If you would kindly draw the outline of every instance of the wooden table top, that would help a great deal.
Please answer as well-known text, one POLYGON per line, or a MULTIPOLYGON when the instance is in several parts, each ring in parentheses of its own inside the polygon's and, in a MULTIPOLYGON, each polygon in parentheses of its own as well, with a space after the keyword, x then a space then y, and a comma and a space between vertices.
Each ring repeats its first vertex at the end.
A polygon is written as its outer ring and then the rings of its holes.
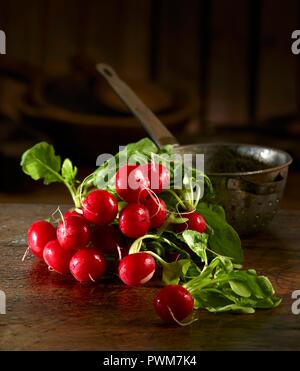
POLYGON ((281 210, 266 232, 243 242, 245 250, 246 267, 256 268, 258 272, 269 276, 279 296, 283 297, 283 302, 278 308, 271 310, 258 310, 254 315, 220 314, 212 314, 203 310, 199 311, 199 320, 190 326, 180 327, 162 324, 154 312, 151 301, 158 287, 154 284, 135 288, 126 287, 117 281, 83 285, 75 282, 71 277, 64 277, 54 272, 49 272, 45 265, 33 258, 27 258, 22 264, 21 259, 26 247, 26 231, 30 223, 39 218, 46 218, 56 207, 52 205, 30 205, 2 204, 0 208, 0 289, 5 292, 7 300, 7 313, 0 316, 0 350, 206 350, 300 350, 300 315, 293 315, 291 309, 293 301, 291 297, 293 291, 300 288, 300 210, 281 210))

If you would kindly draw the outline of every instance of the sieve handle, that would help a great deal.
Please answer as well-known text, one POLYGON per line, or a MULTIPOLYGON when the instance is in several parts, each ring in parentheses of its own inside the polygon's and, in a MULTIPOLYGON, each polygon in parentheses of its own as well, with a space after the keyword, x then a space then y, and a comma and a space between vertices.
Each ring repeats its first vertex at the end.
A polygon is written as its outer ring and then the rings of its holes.
POLYGON ((122 81, 116 73, 113 68, 108 65, 104 64, 97 64, 96 68, 100 74, 104 77, 116 93, 120 98, 136 117, 140 121, 144 128, 150 136, 156 143, 160 147, 167 144, 179 144, 176 138, 172 134, 153 113, 141 100, 124 81, 122 81))

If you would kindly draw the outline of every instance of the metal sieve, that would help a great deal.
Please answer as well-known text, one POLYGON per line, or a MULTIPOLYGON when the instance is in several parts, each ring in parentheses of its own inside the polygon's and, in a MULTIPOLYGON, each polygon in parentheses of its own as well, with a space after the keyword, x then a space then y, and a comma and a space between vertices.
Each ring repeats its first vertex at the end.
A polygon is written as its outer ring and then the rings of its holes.
POLYGON ((97 69, 105 78, 114 90, 141 123, 150 136, 158 146, 173 144, 175 153, 186 154, 204 154, 205 162, 205 172, 211 179, 215 192, 214 202, 223 206, 225 210, 228 222, 233 225, 241 236, 253 234, 264 229, 276 214, 285 186, 288 173, 288 168, 292 161, 291 156, 286 152, 273 148, 247 144, 231 143, 206 143, 186 145, 179 145, 177 140, 152 112, 145 105, 116 73, 111 67, 103 64, 98 64, 97 69))

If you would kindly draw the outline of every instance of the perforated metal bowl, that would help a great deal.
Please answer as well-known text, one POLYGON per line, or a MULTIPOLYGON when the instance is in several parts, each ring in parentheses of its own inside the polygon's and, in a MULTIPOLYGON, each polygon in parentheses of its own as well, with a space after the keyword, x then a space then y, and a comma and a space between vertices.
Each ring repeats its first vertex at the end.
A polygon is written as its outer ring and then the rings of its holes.
POLYGON ((261 231, 266 227, 276 214, 284 191, 288 173, 288 168, 292 161, 291 157, 287 152, 272 148, 254 145, 230 143, 210 143, 208 144, 202 144, 179 146, 176 149, 177 152, 182 153, 204 154, 205 173, 209 176, 213 184, 216 195, 214 199, 214 202, 222 205, 225 209, 228 222, 234 226, 240 235, 245 236, 261 231))

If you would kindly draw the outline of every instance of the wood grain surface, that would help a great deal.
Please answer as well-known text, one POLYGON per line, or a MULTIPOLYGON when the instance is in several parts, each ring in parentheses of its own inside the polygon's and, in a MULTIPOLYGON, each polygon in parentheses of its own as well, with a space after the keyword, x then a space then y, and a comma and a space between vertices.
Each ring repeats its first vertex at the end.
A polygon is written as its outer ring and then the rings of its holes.
POLYGON ((260 272, 270 277, 278 294, 284 299, 282 303, 277 309, 256 311, 255 315, 211 314, 203 310, 199 312, 199 320, 188 327, 164 325, 153 311, 151 301, 158 287, 155 283, 136 288, 125 287, 117 279, 94 284, 83 285, 75 282, 70 276, 66 278, 53 272, 49 272, 46 266, 32 258, 27 258, 23 264, 21 259, 26 247, 26 231, 31 221, 49 216, 55 209, 55 205, 1 204, 0 209, 0 289, 6 293, 7 301, 7 313, 0 316, 0 350, 7 350, 300 350, 300 315, 293 315, 291 309, 293 301, 291 295, 293 291, 300 288, 300 211, 292 210, 280 212, 266 232, 243 242, 245 248, 246 266, 255 268, 260 272))

